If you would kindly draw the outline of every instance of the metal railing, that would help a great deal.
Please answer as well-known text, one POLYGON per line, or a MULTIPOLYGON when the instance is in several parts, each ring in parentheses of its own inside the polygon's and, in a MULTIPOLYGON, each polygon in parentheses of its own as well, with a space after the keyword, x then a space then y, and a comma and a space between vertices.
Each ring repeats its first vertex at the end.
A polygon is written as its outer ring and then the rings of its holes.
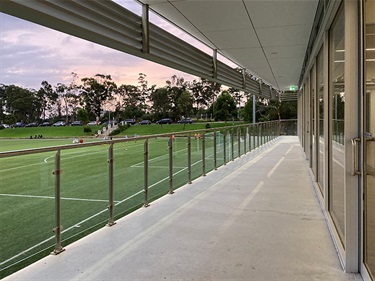
POLYGON ((121 217, 142 206, 146 207, 154 200, 166 194, 173 194, 175 189, 200 177, 274 139, 281 134, 296 134, 296 119, 262 123, 241 125, 219 128, 131 138, 125 138, 85 143, 7 152, 0 153, 0 201, 0 212, 2 220, 0 234, 0 278, 50 253, 57 254, 64 250, 63 246, 72 242, 105 225, 112 226, 117 218, 121 217))

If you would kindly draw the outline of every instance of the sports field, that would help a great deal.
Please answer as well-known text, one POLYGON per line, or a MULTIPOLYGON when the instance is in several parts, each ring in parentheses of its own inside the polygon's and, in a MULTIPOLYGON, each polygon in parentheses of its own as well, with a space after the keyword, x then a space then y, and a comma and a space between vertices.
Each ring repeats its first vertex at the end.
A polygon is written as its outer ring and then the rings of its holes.
MULTIPOLYGON (((41 252, 45 255, 52 251, 55 240, 53 230, 55 226, 55 176, 51 173, 55 168, 55 151, 4 158, 0 158, 0 240, 0 271, 5 272, 19 262, 41 252)), ((63 246, 96 229, 105 225, 109 218, 108 204, 109 192, 108 153, 110 145, 98 142, 95 146, 83 146, 73 149, 61 150, 61 218, 63 246)), ((114 210, 115 218, 120 217, 144 204, 144 140, 131 139, 126 142, 114 143, 114 210)), ((168 137, 148 138, 148 193, 150 202, 169 192, 169 158, 168 137)), ((197 178, 203 174, 203 162, 206 173, 214 169, 214 139, 212 133, 206 133, 204 140, 204 161, 202 161, 202 138, 191 138, 191 179, 197 178)), ((175 189, 187 183, 189 178, 188 169, 188 138, 184 136, 176 136, 172 142, 173 188, 175 189)), ((10 151, 28 147, 32 148, 71 144, 71 139, 29 139, 17 140, 0 140, 0 151, 10 151)), ((226 135, 226 153, 227 161, 238 156, 238 145, 242 154, 245 146, 243 131, 240 138, 236 133, 231 140, 231 134, 226 135)), ((217 166, 224 164, 224 135, 218 132, 216 140, 216 150, 217 166)), ((85 139, 84 143, 99 140, 85 139)))

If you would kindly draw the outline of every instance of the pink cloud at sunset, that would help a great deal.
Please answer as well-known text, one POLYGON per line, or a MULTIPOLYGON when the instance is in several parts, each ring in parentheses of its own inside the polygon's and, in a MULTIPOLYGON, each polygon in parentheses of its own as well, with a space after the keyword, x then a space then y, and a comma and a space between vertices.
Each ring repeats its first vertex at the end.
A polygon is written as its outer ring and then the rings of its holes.
MULTIPOLYGON (((77 73, 80 78, 93 76, 98 73, 111 75, 116 84, 136 84, 140 72, 146 74, 149 85, 164 86, 166 80, 170 79, 173 74, 191 81, 197 77, 130 55, 47 28, 24 20, 0 13, 0 21, 1 25, 0 34, 0 84, 13 84, 28 88, 39 89, 41 83, 44 79, 54 86, 58 83, 70 83, 72 79, 72 72, 77 73)), ((135 10, 138 4, 131 1, 116 1, 126 3, 135 10)), ((169 30, 174 28, 174 33, 178 33, 180 37, 189 37, 189 35, 183 35, 182 31, 170 26, 169 30)), ((166 21, 161 20, 161 24, 168 27, 166 21)))

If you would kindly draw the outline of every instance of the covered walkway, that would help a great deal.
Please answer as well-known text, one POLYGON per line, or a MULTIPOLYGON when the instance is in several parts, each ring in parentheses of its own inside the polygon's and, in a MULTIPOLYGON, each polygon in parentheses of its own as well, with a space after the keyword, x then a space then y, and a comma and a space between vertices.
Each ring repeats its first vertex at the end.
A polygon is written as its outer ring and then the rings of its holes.
POLYGON ((166 196, 154 202, 147 208, 143 208, 117 221, 114 227, 106 227, 66 247, 66 251, 56 256, 49 256, 3 280, 15 280, 215 280, 361 280, 360 275, 347 274, 343 272, 310 178, 307 164, 297 137, 280 137, 274 141, 224 166, 202 178, 196 180, 191 184, 176 190, 175 194, 166 196))

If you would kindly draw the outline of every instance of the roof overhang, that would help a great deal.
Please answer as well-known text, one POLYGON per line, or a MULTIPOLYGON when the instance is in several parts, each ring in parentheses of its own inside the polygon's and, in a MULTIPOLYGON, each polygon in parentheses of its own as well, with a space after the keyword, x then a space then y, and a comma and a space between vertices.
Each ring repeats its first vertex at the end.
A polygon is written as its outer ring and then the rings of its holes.
POLYGON ((300 0, 294 1, 282 0, 266 1, 243 0, 221 1, 207 0, 201 1, 163 0, 140 0, 144 4, 148 4, 152 10, 192 35, 234 62, 257 76, 275 88, 283 91, 290 90, 290 86, 298 86, 301 71, 319 0, 300 0))

